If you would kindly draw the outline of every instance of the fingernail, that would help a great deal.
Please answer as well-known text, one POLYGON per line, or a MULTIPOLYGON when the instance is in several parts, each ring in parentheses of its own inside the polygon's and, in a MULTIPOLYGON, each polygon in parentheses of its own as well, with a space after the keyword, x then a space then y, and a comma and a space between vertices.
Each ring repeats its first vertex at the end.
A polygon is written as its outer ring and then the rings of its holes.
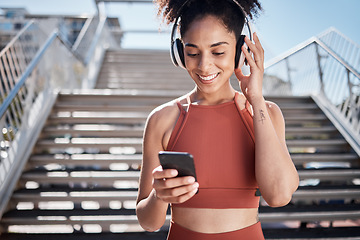
POLYGON ((194 183, 195 182, 195 178, 191 177, 190 178, 189 177, 187 181, 189 182, 187 183, 194 183))
POLYGON ((178 174, 177 170, 172 170, 171 173, 172 176, 176 176, 178 174))
POLYGON ((199 183, 197 182, 195 183, 194 183, 193 187, 197 189, 199 187, 199 183))

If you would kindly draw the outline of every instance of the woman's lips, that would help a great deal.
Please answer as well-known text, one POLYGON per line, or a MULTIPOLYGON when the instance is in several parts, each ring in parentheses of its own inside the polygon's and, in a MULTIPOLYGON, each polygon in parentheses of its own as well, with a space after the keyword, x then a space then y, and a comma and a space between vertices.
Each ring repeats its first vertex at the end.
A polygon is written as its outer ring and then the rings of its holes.
POLYGON ((220 73, 217 73, 209 75, 206 76, 202 75, 198 75, 201 81, 207 83, 211 83, 219 74, 220 73))

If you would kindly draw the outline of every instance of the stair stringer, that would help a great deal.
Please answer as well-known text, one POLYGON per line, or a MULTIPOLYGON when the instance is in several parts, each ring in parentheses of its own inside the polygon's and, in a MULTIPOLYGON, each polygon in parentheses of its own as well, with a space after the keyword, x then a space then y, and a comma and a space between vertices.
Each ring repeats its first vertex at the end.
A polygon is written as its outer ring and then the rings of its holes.
POLYGON ((3 184, 4 189, 0 189, 0 220, 6 210, 9 201, 15 188, 18 181, 19 180, 29 158, 47 120, 49 115, 50 114, 58 96, 58 92, 54 92, 41 96, 43 97, 42 101, 46 103, 40 106, 35 102, 32 109, 30 111, 34 108, 41 108, 37 114, 34 119, 31 119, 31 112, 26 120, 27 124, 22 125, 22 128, 20 132, 17 137, 18 140, 13 142, 16 143, 16 148, 13 163, 9 172, 3 184))
POLYGON ((311 95, 311 97, 314 101, 338 130, 345 139, 353 149, 359 157, 360 155, 360 137, 354 133, 354 131, 346 120, 342 115, 338 114, 338 111, 333 104, 329 103, 327 99, 319 94, 317 95, 311 95))

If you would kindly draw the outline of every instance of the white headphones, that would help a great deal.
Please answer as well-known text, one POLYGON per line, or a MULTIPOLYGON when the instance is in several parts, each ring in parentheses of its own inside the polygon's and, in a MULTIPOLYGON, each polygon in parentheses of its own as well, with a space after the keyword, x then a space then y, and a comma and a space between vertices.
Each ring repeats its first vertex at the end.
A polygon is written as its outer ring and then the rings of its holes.
MULTIPOLYGON (((174 65, 186 69, 185 65, 184 50, 182 41, 178 38, 175 39, 175 35, 178 25, 179 20, 183 9, 187 3, 192 0, 188 0, 179 8, 178 15, 174 23, 171 34, 171 47, 170 51, 171 59, 174 65)), ((244 27, 243 30, 237 42, 236 47, 235 64, 235 68, 241 68, 244 63, 246 64, 245 56, 241 50, 241 48, 245 43, 244 41, 246 36, 242 34, 244 31, 244 27)), ((245 17, 245 24, 247 27, 249 33, 249 37, 252 42, 253 39, 251 25, 247 17, 247 15, 242 6, 235 0, 231 0, 231 2, 235 3, 239 8, 242 12, 245 17)), ((249 53, 250 51, 249 46, 247 48, 249 53)))

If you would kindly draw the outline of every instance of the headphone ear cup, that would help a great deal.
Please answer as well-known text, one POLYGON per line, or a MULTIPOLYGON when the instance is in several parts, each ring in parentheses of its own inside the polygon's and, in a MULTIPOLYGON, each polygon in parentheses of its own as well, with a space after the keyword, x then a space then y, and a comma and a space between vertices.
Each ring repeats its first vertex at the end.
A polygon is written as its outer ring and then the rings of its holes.
POLYGON ((186 69, 185 66, 184 52, 183 45, 180 39, 176 38, 172 45, 171 52, 172 60, 174 65, 186 69))
POLYGON ((245 59, 245 56, 241 49, 245 42, 245 35, 241 35, 237 42, 236 46, 235 63, 235 69, 240 68, 241 68, 244 63, 245 59))

